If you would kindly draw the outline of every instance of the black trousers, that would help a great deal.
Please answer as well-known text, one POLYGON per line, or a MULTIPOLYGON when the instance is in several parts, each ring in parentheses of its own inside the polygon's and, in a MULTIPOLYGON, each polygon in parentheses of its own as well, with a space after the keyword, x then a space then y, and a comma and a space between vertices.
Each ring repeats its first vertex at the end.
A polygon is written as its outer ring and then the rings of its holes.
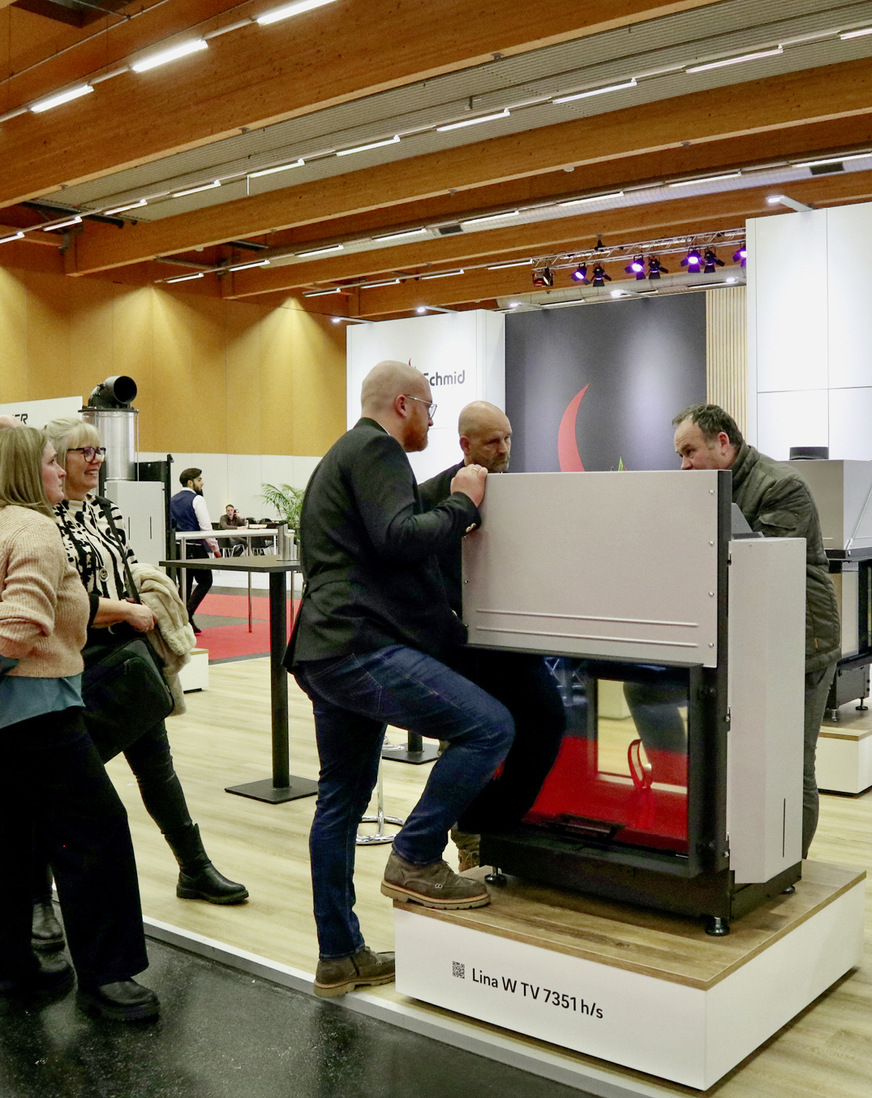
MULTIPOLYGON (((184 597, 189 617, 192 617, 210 589, 213 583, 213 574, 211 570, 191 569, 186 571, 186 589, 184 597)), ((187 549, 187 557, 194 559, 205 559, 211 554, 202 545, 189 543, 187 549)))
POLYGON ((457 670, 506 706, 516 723, 514 740, 501 770, 469 806, 458 822, 460 829, 474 833, 503 830, 515 826, 532 806, 556 758, 566 726, 565 710, 556 682, 542 657, 527 653, 470 648, 461 650, 456 666, 457 670))
POLYGON ((1 730, 0 774, 0 979, 19 980, 37 965, 30 944, 32 912, 32 849, 34 840, 45 845, 57 886, 71 958, 81 986, 93 987, 130 978, 148 967, 135 862, 126 812, 87 733, 78 707, 25 720, 1 730))

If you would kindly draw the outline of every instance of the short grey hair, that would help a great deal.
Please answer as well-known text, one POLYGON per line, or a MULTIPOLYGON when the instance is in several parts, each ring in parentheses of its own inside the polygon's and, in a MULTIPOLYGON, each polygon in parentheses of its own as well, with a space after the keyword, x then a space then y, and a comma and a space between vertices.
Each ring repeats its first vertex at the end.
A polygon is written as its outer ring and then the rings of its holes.
POLYGON ((99 433, 95 427, 78 416, 58 417, 46 424, 45 432, 48 439, 56 449, 58 462, 65 468, 67 453, 69 449, 81 446, 90 446, 99 447, 101 442, 99 433))

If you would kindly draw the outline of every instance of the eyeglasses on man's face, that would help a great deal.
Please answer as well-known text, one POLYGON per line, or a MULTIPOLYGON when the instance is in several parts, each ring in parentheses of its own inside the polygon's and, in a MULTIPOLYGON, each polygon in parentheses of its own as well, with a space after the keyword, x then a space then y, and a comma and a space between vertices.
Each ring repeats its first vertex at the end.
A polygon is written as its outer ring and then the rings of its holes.
POLYGON ((82 446, 84 447, 77 447, 69 448, 67 452, 80 452, 83 456, 86 462, 91 462, 97 458, 104 459, 106 452, 106 447, 82 446))
POLYGON ((422 403, 426 405, 428 410, 428 417, 433 420, 437 408, 437 404, 408 394, 403 394, 406 399, 410 399, 422 403))

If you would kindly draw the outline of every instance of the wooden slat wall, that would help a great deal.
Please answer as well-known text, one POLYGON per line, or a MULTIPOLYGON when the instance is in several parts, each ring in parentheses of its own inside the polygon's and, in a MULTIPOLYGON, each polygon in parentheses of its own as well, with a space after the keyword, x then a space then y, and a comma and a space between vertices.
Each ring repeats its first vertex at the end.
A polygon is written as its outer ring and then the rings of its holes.
POLYGON ((706 293, 706 311, 707 355, 706 371, 707 385, 707 400, 722 407, 732 415, 743 433, 747 433, 747 345, 746 322, 746 287, 740 286, 736 288, 713 290, 706 293))
POLYGON ((345 328, 303 311, 290 301, 271 307, 195 294, 172 293, 158 286, 130 287, 105 280, 67 279, 53 274, 0 267, 0 403, 87 394, 106 377, 126 373, 137 382, 141 450, 159 452, 179 451, 208 453, 320 455, 345 431, 345 328))

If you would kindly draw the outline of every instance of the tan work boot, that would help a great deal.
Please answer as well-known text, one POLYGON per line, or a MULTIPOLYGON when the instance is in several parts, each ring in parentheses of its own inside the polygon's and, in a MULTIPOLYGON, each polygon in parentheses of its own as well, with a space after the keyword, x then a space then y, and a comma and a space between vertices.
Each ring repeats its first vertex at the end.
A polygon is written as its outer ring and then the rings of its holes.
POLYGON ((486 905, 491 901, 486 887, 480 882, 459 876, 443 861, 417 866, 400 857, 396 852, 392 852, 387 863, 381 893, 395 900, 418 903, 426 907, 448 910, 472 908, 486 905))
POLYGON ((393 981, 395 972, 394 952, 375 953, 366 946, 356 953, 345 958, 319 960, 314 981, 314 993, 321 997, 330 997, 342 995, 358 987, 380 985, 393 981))
POLYGON ((457 849, 459 870, 462 873, 480 865, 480 835, 462 831, 457 828, 451 828, 450 837, 457 849))

